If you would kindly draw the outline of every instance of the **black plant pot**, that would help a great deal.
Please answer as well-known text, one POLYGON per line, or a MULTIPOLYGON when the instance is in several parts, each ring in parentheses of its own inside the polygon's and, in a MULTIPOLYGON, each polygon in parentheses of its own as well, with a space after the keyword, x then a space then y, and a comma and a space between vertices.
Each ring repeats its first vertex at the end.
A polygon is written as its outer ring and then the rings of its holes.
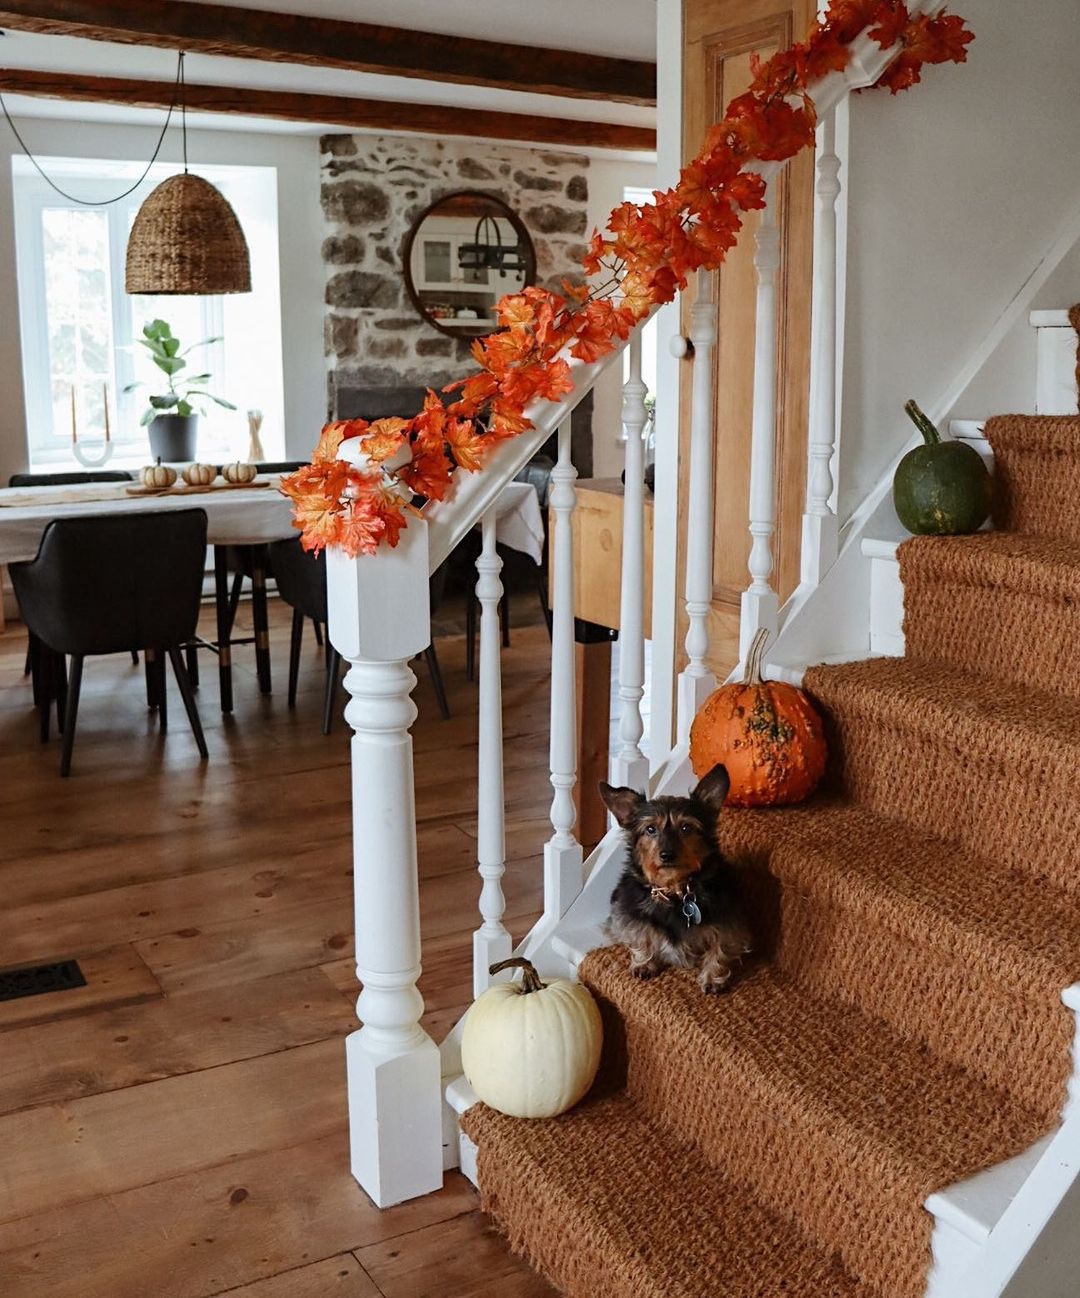
POLYGON ((159 414, 149 423, 149 434, 152 460, 160 459, 163 463, 190 462, 196 460, 196 447, 198 414, 187 415, 173 414, 159 414))

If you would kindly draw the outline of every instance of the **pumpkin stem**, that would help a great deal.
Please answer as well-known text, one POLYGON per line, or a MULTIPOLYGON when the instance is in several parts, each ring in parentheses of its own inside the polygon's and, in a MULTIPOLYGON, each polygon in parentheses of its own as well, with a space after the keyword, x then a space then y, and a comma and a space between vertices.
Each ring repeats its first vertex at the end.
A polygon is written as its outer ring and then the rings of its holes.
POLYGON ((927 445, 936 445, 941 443, 941 437, 938 429, 920 408, 914 399, 909 399, 904 406, 905 413, 909 416, 922 435, 927 445))
POLYGON ((743 683, 747 685, 762 685, 761 665, 765 647, 771 633, 767 627, 760 627, 756 633, 751 645, 747 660, 746 676, 743 683))
POLYGON ((522 994, 527 994, 541 990, 545 987, 534 965, 527 959, 523 957, 513 957, 493 964, 489 966, 489 975, 493 976, 507 968, 520 968, 523 973, 523 980, 522 994))

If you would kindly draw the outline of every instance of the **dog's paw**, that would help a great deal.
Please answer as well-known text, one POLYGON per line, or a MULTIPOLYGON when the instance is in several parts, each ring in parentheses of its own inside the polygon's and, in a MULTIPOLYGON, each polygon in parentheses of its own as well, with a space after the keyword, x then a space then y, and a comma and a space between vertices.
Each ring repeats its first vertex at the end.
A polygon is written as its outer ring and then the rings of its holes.
POLYGON ((724 973, 700 979, 700 986, 705 995, 719 995, 729 992, 733 984, 733 973, 729 970, 724 973))
POLYGON ((632 965, 630 969, 630 973, 632 977, 640 981, 647 981, 655 978, 662 972, 661 968, 650 964, 642 964, 640 965, 632 965))

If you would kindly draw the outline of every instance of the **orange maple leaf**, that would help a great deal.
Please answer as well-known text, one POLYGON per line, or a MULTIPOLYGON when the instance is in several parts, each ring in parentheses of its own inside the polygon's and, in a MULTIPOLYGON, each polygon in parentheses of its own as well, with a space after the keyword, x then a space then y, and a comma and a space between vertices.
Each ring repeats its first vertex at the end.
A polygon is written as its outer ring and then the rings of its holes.
POLYGON ((368 434, 361 440, 361 447, 372 463, 381 463, 396 453, 404 443, 410 424, 409 420, 393 417, 377 419, 371 423, 368 434))
POLYGON ((450 453, 457 465, 471 472, 479 471, 488 448, 484 437, 477 432, 474 425, 467 421, 451 420, 445 431, 445 439, 450 449, 450 453))
POLYGON ((312 463, 323 463, 336 460, 341 442, 362 435, 368 428, 368 422, 360 419, 335 421, 324 426, 318 443, 312 457, 312 463))

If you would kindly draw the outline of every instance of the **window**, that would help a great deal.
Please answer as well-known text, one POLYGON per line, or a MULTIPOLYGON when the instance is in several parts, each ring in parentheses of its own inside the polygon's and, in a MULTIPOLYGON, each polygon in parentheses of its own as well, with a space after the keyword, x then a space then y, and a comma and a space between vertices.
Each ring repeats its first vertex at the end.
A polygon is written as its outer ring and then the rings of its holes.
MULTIPOLYGON (((13 158, 20 317, 29 458, 32 467, 79 467, 72 451, 73 428, 81 441, 98 444, 105 437, 107 400, 109 433, 115 447, 111 465, 133 467, 147 462, 149 437, 139 422, 149 393, 158 393, 164 380, 138 342, 144 323, 159 317, 168 321, 185 348, 213 336, 221 339, 193 353, 191 373, 211 372, 209 390, 238 406, 233 412, 209 403, 199 427, 199 457, 218 462, 244 456, 248 444, 247 409, 263 411, 262 442, 269 457, 282 457, 284 446, 276 171, 272 168, 201 166, 197 170, 221 189, 237 212, 251 252, 253 292, 219 297, 128 296, 124 289, 125 250, 129 231, 139 206, 153 187, 177 169, 174 164, 156 164, 143 184, 124 200, 102 207, 85 207, 62 198, 38 174, 26 158, 13 158), (122 390, 134 381, 149 384, 128 394, 122 390)), ((89 201, 108 198, 138 178, 144 164, 44 157, 42 167, 62 188, 89 201)))

